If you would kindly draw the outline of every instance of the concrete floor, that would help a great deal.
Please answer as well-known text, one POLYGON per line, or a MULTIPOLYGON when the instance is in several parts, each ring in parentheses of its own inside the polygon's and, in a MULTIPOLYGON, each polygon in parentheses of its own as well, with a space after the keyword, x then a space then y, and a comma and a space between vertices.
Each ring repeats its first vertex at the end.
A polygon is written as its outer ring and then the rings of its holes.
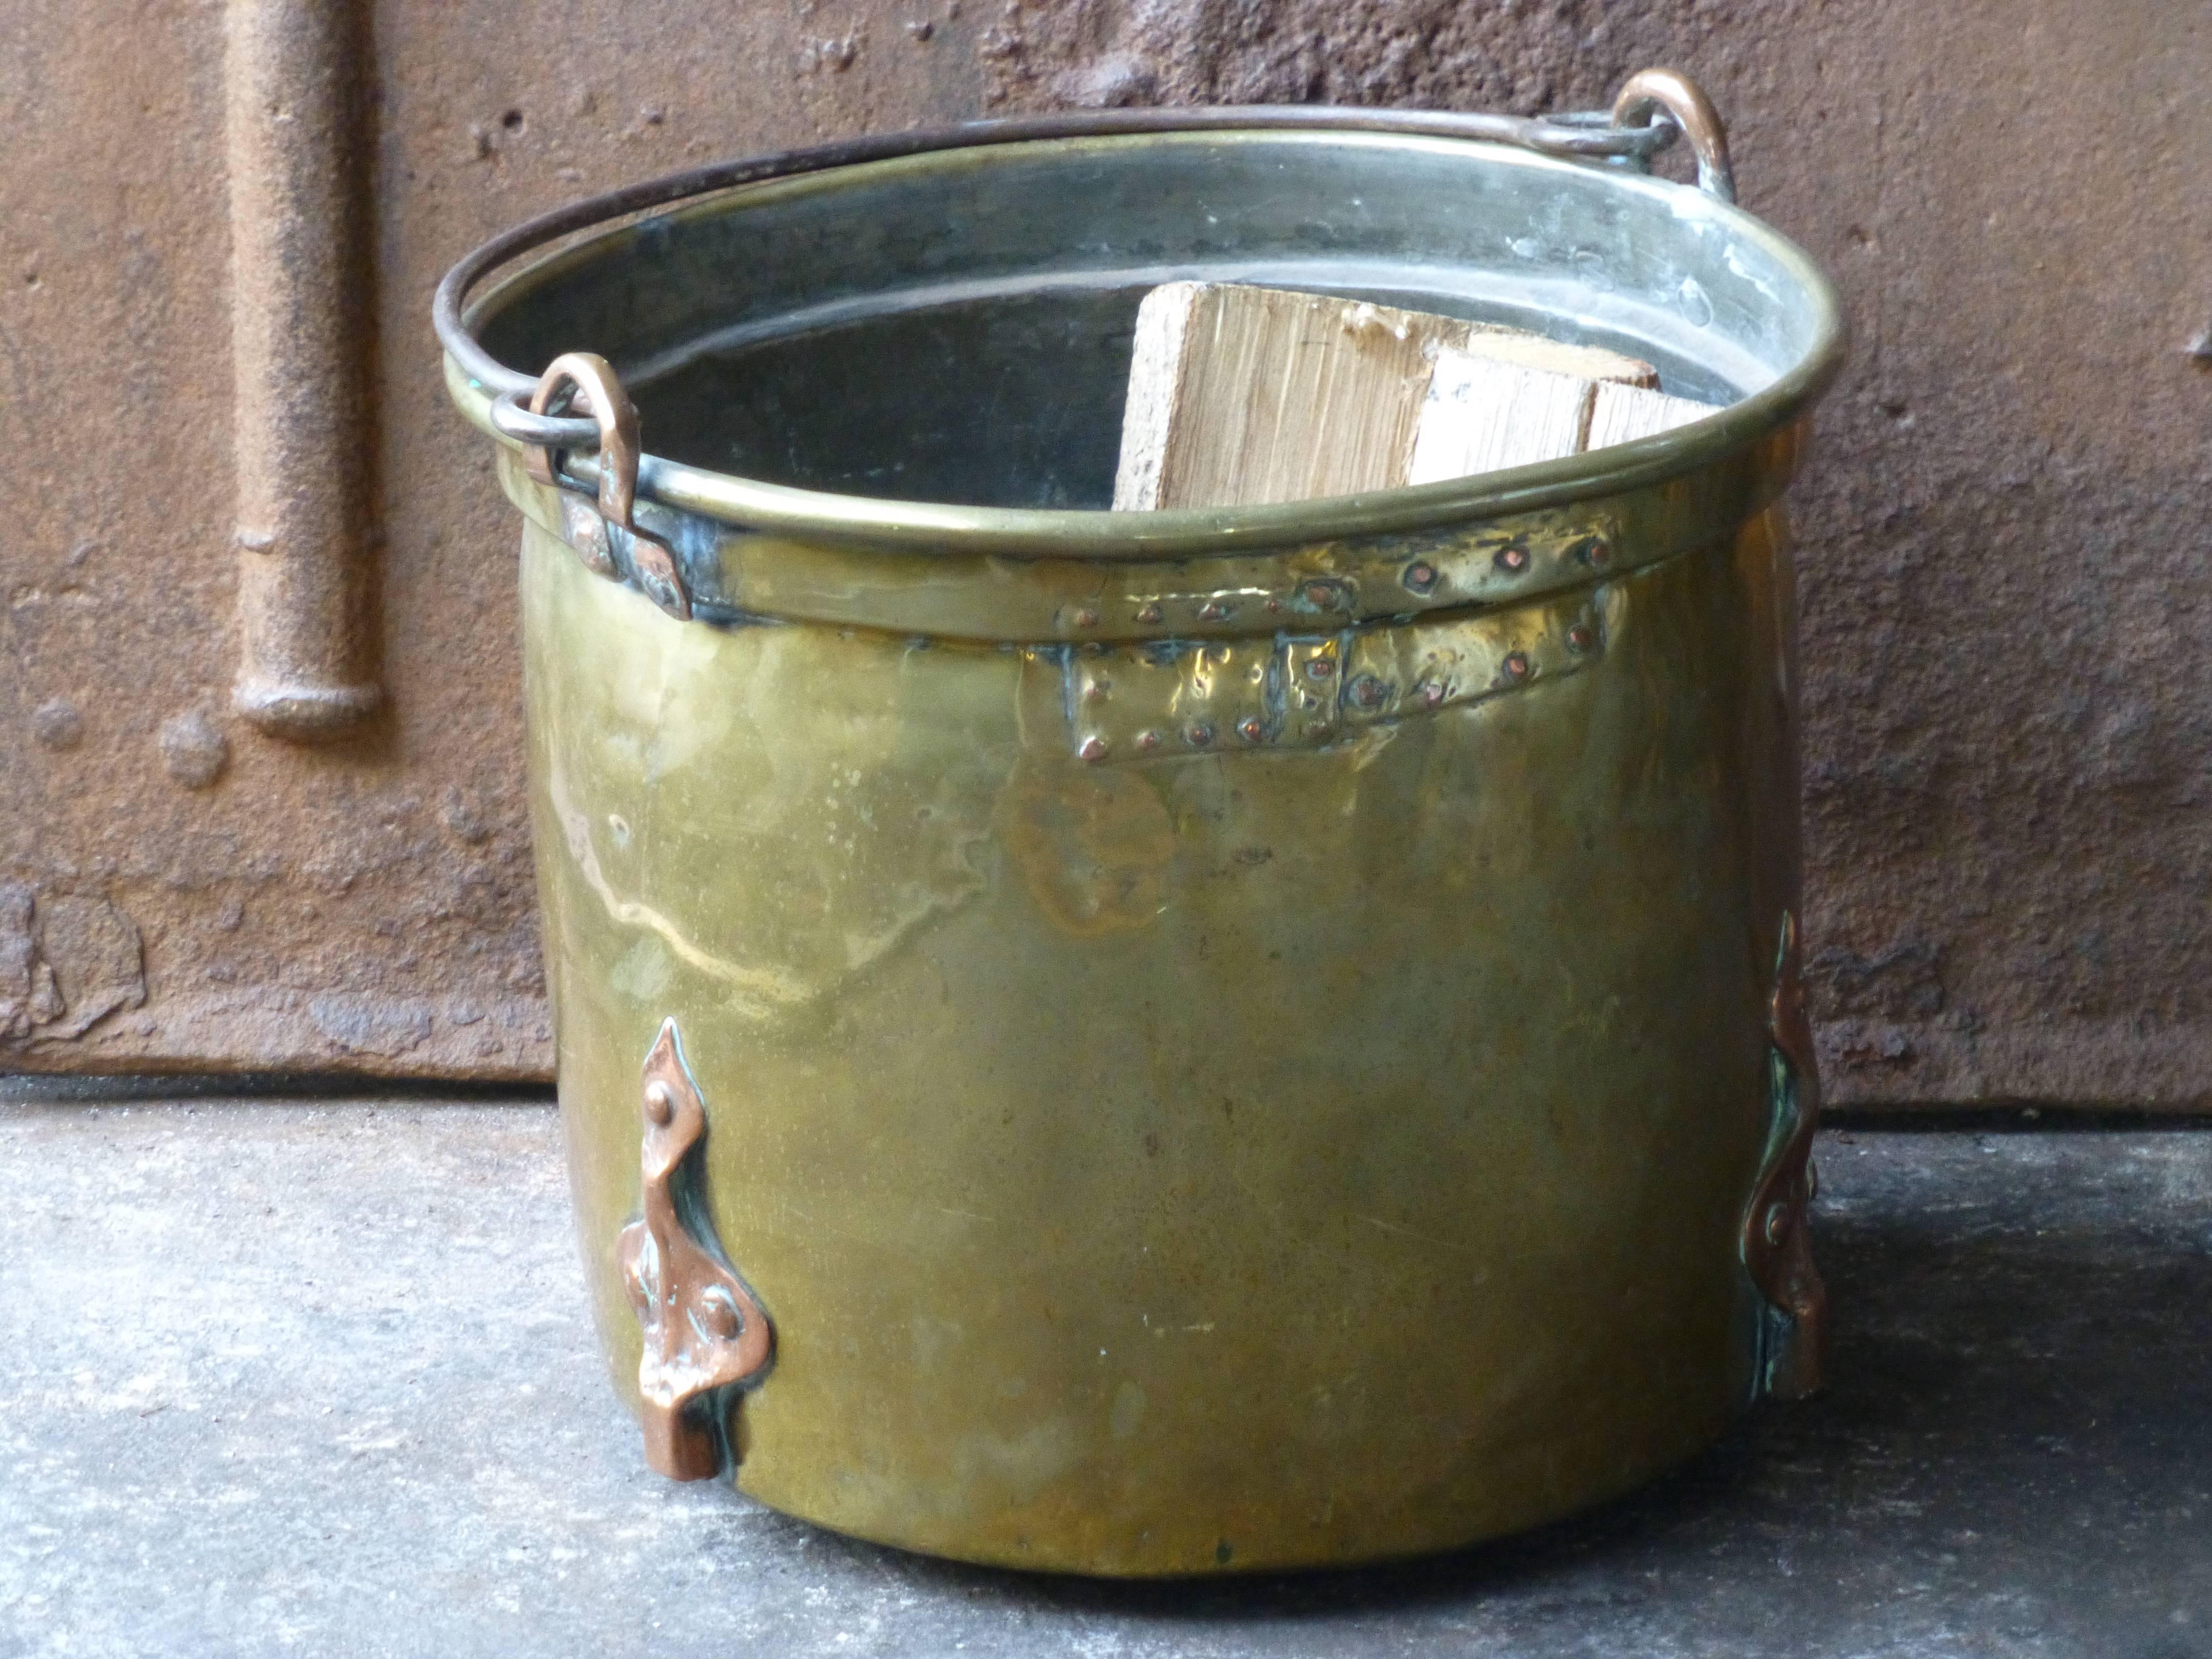
POLYGON ((1301 1578, 1140 1587, 1025 1577, 946 1565, 848 1541, 775 1516, 716 1486, 673 1486, 647 1474, 596 1354, 572 1247, 554 1115, 538 1104, 199 1103, 0 1105, 0 1655, 634 1655, 1382 1656, 2095 1656, 2097 1659, 2204 1659, 2212 1654, 2212 1131, 1832 1134, 1824 1150, 1820 1243, 1839 1316, 1833 1390, 1813 1406, 1763 1413, 1692 1468, 1641 1497, 1535 1536, 1419 1565, 1301 1578))

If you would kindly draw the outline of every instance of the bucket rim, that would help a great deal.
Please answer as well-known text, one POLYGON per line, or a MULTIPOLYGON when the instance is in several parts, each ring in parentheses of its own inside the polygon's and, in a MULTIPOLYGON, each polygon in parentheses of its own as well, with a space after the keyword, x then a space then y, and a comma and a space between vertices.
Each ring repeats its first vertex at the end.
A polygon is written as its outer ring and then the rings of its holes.
MULTIPOLYGON (((1809 253, 1762 219, 1704 190, 1614 166, 1601 172, 1608 187, 1654 195, 1674 212, 1704 215, 1758 244, 1786 270, 1814 308, 1810 343, 1796 362, 1767 385, 1689 425, 1582 455, 1439 483, 1266 505, 1128 513, 1100 508, 1005 507, 851 495, 779 483, 646 454, 639 461, 638 497, 741 531, 820 542, 974 556, 1168 561, 1415 532, 1603 499, 1657 486, 1737 453, 1798 420, 1840 372, 1849 328, 1833 285, 1809 253)), ((524 447, 493 424, 493 403, 534 380, 495 362, 476 340, 474 324, 496 300, 644 222, 655 209, 684 210, 794 188, 833 188, 850 179, 979 161, 977 152, 1134 148, 1165 141, 1314 140, 1484 151, 1487 161, 1589 177, 1593 163, 1536 149, 1525 137, 1486 131, 1498 121, 1585 134, 1589 126, 1428 112, 1249 107, 1087 112, 845 142, 681 173, 586 199, 509 230, 457 262, 440 285, 434 312, 448 389, 466 419, 507 447, 524 447), (482 278, 511 265, 498 280, 461 304, 482 278)), ((579 486, 597 486, 596 458, 574 453, 564 470, 579 486)))

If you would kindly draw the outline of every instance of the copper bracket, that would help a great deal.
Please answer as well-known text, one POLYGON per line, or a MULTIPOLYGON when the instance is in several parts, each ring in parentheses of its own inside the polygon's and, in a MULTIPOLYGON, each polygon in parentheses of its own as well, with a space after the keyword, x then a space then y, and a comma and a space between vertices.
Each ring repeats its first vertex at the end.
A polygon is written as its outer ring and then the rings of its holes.
POLYGON ((560 454, 547 446, 526 447, 526 468, 534 481, 561 489, 564 538, 594 573, 617 580, 623 574, 615 550, 624 549, 639 587, 662 610, 679 620, 690 620, 692 603, 672 546, 636 523, 635 510, 641 454, 639 414, 607 360, 590 353, 568 353, 550 363, 528 399, 530 414, 545 416, 568 405, 589 415, 599 423, 598 486, 595 503, 573 493, 562 478, 560 454))
POLYGON ((1710 99, 1696 83, 1680 71, 1656 67, 1635 73, 1620 87, 1610 116, 1615 128, 1635 128, 1647 124, 1655 111, 1662 111, 1689 139, 1696 159, 1698 187, 1724 203, 1734 204, 1737 198, 1724 124, 1710 99))
POLYGON ((1807 1398, 1822 1387, 1828 1300, 1811 1253, 1810 1204, 1818 1187, 1811 1152, 1819 1117, 1819 1086, 1811 1028, 1807 1014, 1796 919, 1784 912, 1770 1011, 1769 1092, 1770 1125, 1766 1158, 1743 1220, 1740 1246, 1744 1264, 1762 1297, 1754 1363, 1754 1387, 1767 1397, 1786 1401, 1807 1398))
POLYGON ((722 1253, 702 1200, 696 1152, 706 1135, 703 1099, 684 1060, 676 1022, 665 1020, 644 1066, 642 1098, 642 1218, 623 1229, 617 1248, 624 1282, 643 1332, 639 1380, 647 1460, 653 1468, 679 1481, 712 1478, 726 1467, 728 1391, 763 1376, 774 1356, 774 1331, 764 1309, 722 1253))

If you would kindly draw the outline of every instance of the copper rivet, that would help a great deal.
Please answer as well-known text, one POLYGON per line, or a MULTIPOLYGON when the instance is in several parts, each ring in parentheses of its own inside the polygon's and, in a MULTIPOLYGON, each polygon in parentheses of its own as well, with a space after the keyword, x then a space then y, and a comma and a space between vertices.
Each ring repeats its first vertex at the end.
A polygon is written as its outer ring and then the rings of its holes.
POLYGON ((1278 599, 1270 595, 1265 601, 1265 608, 1271 614, 1279 614, 1281 608, 1281 601, 1278 599))
POLYGON ((1135 745, 1139 750, 1148 752, 1157 749, 1162 741, 1160 733, 1155 730, 1147 729, 1139 733, 1135 740, 1135 745))
POLYGON ((1583 556, 1587 563, 1594 567, 1601 568, 1609 562, 1610 550, 1608 541, 1602 538, 1596 538, 1589 542, 1584 549, 1583 556))
POLYGON ((1240 735, 1248 742, 1256 743, 1261 740, 1264 734, 1264 726, 1257 716, 1248 716, 1238 723, 1237 729, 1240 735))
POLYGON ((1214 730, 1210 724, 1200 722, 1189 726, 1185 734, 1188 741, 1192 746, 1203 748, 1211 745, 1214 739, 1214 730))
POLYGON ((1441 684, 1425 681, 1417 684, 1414 689, 1414 696, 1425 707, 1433 708, 1441 703, 1445 695, 1445 689, 1441 684))
POLYGON ((1091 682, 1085 689, 1084 695, 1087 702, 1103 702, 1108 698, 1110 689, 1110 682, 1103 678, 1091 682))
POLYGON ((1330 678, 1335 672, 1335 664, 1332 659, 1324 656, 1310 659, 1307 663, 1306 671, 1310 678, 1319 680, 1330 678))
POLYGON ((649 1085, 645 1091, 645 1108, 647 1117, 657 1126, 665 1127, 673 1120, 673 1097, 666 1084, 656 1080, 649 1085))
POLYGON ((1567 641, 1571 647, 1578 652, 1587 652, 1593 645, 1595 637, 1591 629, 1587 624, 1577 623, 1568 629, 1567 641))
POLYGON ((1437 572, 1432 565, 1424 562, 1418 562, 1406 568, 1401 579, 1403 585, 1409 590, 1417 594, 1425 595, 1433 590, 1437 581, 1437 572))
POLYGON ((735 1338, 741 1330, 741 1322, 735 1308, 726 1303, 711 1299, 704 1306, 702 1322, 710 1335, 725 1340, 735 1338))
POLYGON ((1095 763, 1103 760, 1108 753, 1109 746, 1104 738, 1092 734, 1084 738, 1079 747, 1077 755, 1085 761, 1095 763))
POLYGON ((1525 569, 1529 562, 1529 555, 1526 548, 1516 544, 1502 548, 1495 556, 1495 563, 1500 569, 1516 574, 1525 569))
POLYGON ((1370 708, 1380 707, 1387 698, 1387 688, 1373 675, 1362 675, 1352 682, 1350 690, 1353 700, 1363 708, 1370 708))
POLYGON ((1779 1244, 1784 1237, 1789 1218, 1787 1206, 1783 1203, 1778 1201, 1769 1206, 1765 1220, 1765 1231, 1767 1241, 1772 1244, 1779 1244))
POLYGON ((1161 621, 1164 614, 1160 606, 1156 603, 1147 603, 1139 608, 1136 614, 1136 619, 1139 623, 1147 624, 1156 623, 1161 621))
POLYGON ((1097 627, 1100 621, 1100 613, 1095 607, 1085 606, 1075 611, 1073 618, 1074 625, 1079 628, 1086 629, 1097 627))
POLYGON ((1224 619, 1230 613, 1228 607, 1218 601, 1209 600, 1201 604, 1197 613, 1199 619, 1204 621, 1217 621, 1224 619))

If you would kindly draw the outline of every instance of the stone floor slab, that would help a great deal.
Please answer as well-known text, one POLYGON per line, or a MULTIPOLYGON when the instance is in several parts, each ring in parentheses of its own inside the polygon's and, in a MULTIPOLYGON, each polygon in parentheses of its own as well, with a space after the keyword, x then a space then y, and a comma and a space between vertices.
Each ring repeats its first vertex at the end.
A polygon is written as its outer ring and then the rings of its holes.
POLYGON ((1967 1134, 1868 1130, 1826 1136, 1819 1239, 1838 1316, 1832 1390, 1813 1405, 1762 1412, 1692 1467, 1644 1495, 1528 1538, 1407 1566, 1306 1577, 1145 1586, 1024 1577, 939 1564, 815 1531, 713 1486, 675 1486, 649 1474, 598 1358, 572 1242, 556 1120, 541 1104, 200 1102, 0 1105, 0 1655, 823 1656, 1503 1656, 2212 1659, 2212 1130, 1967 1134))

